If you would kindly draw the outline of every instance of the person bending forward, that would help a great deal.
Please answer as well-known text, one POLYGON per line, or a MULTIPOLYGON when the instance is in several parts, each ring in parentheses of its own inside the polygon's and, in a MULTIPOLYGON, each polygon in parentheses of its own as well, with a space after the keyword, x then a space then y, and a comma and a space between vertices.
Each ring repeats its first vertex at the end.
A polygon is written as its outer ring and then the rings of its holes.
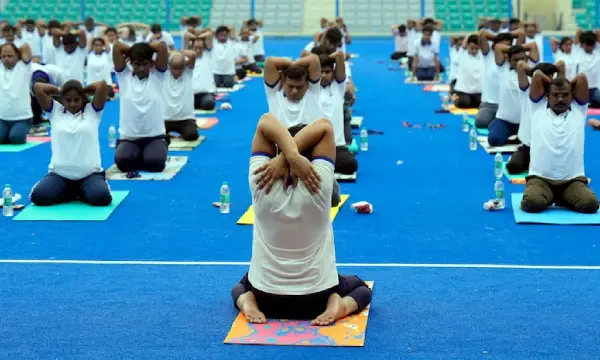
POLYGON ((249 271, 232 290, 233 304, 253 323, 265 323, 267 318, 307 320, 312 319, 312 325, 328 325, 348 315, 362 310, 371 302, 372 292, 359 277, 339 275, 337 271, 332 223, 329 216, 334 179, 335 143, 332 125, 327 119, 319 119, 307 126, 302 124, 286 130, 281 122, 270 114, 264 114, 258 124, 252 146, 252 156, 250 160, 249 181, 255 214, 252 255, 249 271), (269 193, 259 185, 273 180, 275 184, 269 193), (277 156, 276 148, 282 151, 277 156))

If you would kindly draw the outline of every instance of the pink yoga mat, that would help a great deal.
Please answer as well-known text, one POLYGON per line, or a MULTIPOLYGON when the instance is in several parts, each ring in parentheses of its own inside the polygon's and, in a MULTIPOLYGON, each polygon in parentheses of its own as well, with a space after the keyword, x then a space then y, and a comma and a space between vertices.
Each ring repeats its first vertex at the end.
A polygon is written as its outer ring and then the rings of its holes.
POLYGON ((587 116, 588 115, 600 115, 600 109, 592 108, 588 108, 587 116))

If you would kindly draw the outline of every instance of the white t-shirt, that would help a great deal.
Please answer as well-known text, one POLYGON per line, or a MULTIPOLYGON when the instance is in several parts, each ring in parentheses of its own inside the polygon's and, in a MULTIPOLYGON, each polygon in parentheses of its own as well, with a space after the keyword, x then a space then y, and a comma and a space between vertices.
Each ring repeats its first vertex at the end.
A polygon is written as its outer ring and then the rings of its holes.
POLYGON ((147 78, 141 80, 133 74, 131 67, 127 66, 120 72, 116 72, 120 89, 120 117, 119 132, 122 139, 136 139, 160 136, 165 134, 165 126, 163 117, 165 105, 164 96, 165 73, 153 68, 147 78))
MULTIPOLYGON (((60 87, 64 84, 64 77, 61 70, 56 65, 50 64, 43 65, 35 63, 31 63, 31 76, 32 82, 34 77, 38 74, 43 73, 48 79, 49 83, 55 86, 60 87)), ((31 93, 33 96, 33 86, 31 89, 31 93)))
POLYGON ((265 53, 264 44, 264 36, 261 30, 257 29, 256 31, 251 33, 251 38, 255 37, 253 36, 258 36, 259 38, 257 41, 253 43, 252 48, 252 55, 254 56, 263 55, 263 57, 265 53))
POLYGON ((498 104, 499 100, 499 68, 495 60, 495 53, 491 48, 487 55, 484 55, 485 72, 484 76, 482 92, 482 102, 493 104, 498 104))
POLYGON ((542 35, 541 34, 537 34, 532 38, 526 37, 525 41, 525 45, 526 44, 535 42, 538 48, 540 56, 543 60, 544 48, 544 40, 542 35))
POLYGON ((240 39, 238 42, 238 46, 240 47, 239 53, 239 57, 245 56, 249 60, 243 65, 250 65, 255 63, 254 56, 252 52, 253 46, 252 40, 251 39, 248 41, 244 41, 240 39))
MULTIPOLYGON (((418 46, 421 44, 422 36, 422 32, 414 30, 409 30, 409 36, 413 38, 411 40, 409 37, 408 55, 413 56, 416 54, 418 46)), ((433 31, 431 38, 431 43, 435 49, 436 53, 439 53, 440 49, 440 45, 441 35, 439 31, 433 31)))
POLYGON ((582 73, 586 76, 588 83, 589 89, 598 88, 598 78, 600 75, 600 48, 597 44, 592 53, 588 54, 580 47, 576 45, 573 49, 577 63, 577 67, 576 74, 582 73))
POLYGON ((303 98, 298 102, 289 101, 279 83, 272 87, 265 83, 265 89, 270 113, 274 115, 287 128, 300 124, 309 124, 316 120, 326 117, 320 103, 320 97, 321 89, 320 80, 315 83, 309 81, 307 90, 303 98))
POLYGON ((568 80, 572 80, 576 75, 577 64, 577 60, 575 55, 572 51, 569 55, 560 50, 557 50, 554 54, 554 62, 563 61, 565 64, 565 76, 568 80))
POLYGON ((31 80, 31 70, 32 72, 31 62, 27 63, 19 60, 12 69, 6 69, 2 63, 0 63, 0 120, 11 121, 25 120, 33 117, 31 106, 30 88, 31 80))
POLYGON ((436 45, 434 43, 423 45, 420 39, 415 41, 415 56, 419 58, 417 66, 419 68, 430 68, 435 66, 434 59, 438 53, 436 49, 436 45))
MULTIPOLYGON (((23 42, 21 39, 17 38, 15 38, 13 42, 14 45, 18 48, 20 48, 22 46, 23 42)), ((4 38, 0 38, 0 45, 7 43, 6 39, 4 38)))
POLYGON ((42 37, 41 41, 42 45, 42 61, 46 64, 55 64, 56 62, 55 56, 56 52, 56 49, 53 42, 53 37, 47 34, 42 37))
POLYGON ((92 51, 87 56, 87 83, 89 84, 98 81, 104 80, 108 85, 112 85, 112 78, 111 73, 114 67, 111 55, 105 51, 99 55, 92 51))
POLYGON ((103 34, 102 28, 98 26, 94 26, 94 28, 90 32, 83 24, 79 26, 80 30, 84 30, 86 33, 86 37, 88 40, 101 37, 103 34))
POLYGON ((37 29, 34 29, 31 33, 24 28, 23 28, 21 32, 21 41, 29 45, 31 49, 32 56, 41 56, 41 39, 39 33, 37 29))
POLYGON ((101 164, 101 158, 99 140, 99 127, 103 109, 96 110, 92 103, 88 103, 83 110, 75 114, 69 112, 58 102, 52 99, 52 108, 49 112, 49 119, 52 126, 51 141, 52 158, 48 170, 70 180, 80 180, 94 173, 103 171, 101 164))
POLYGON ((248 276, 249 280, 255 288, 266 293, 282 295, 307 295, 326 290, 339 284, 336 262, 334 238, 330 214, 334 177, 334 165, 331 160, 317 159, 312 161, 313 167, 321 179, 321 189, 317 194, 311 193, 301 181, 295 188, 284 189, 281 181, 276 182, 269 194, 259 189, 256 180, 258 175, 253 174, 256 169, 271 160, 268 156, 253 154, 250 160, 249 180, 255 217, 252 246, 252 256, 248 276))
POLYGON ((474 56, 470 55, 466 49, 461 49, 458 53, 458 61, 460 65, 457 77, 457 81, 455 87, 454 86, 455 91, 471 94, 481 94, 482 90, 482 84, 485 70, 484 57, 480 51, 474 56))
MULTIPOLYGON (((153 40, 156 41, 161 41, 163 42, 170 48, 174 47, 174 40, 173 36, 169 33, 165 31, 161 31, 161 37, 157 40, 153 40)), ((149 33, 145 38, 145 42, 151 43, 152 39, 153 33, 149 33)))
POLYGON ((239 46, 235 41, 231 40, 227 40, 224 44, 217 41, 213 43, 212 53, 213 65, 213 70, 214 74, 219 75, 235 75, 235 62, 238 57, 240 57, 241 50, 239 46))
POLYGON ((320 105, 326 116, 331 122, 333 127, 336 146, 342 146, 346 145, 344 130, 344 95, 347 82, 346 79, 340 83, 334 78, 330 85, 321 88, 320 97, 320 105))
POLYGON ((165 75, 164 86, 165 105, 164 120, 177 121, 181 121, 191 119, 195 119, 194 110, 194 95, 192 81, 193 81, 194 71, 186 66, 182 75, 177 79, 175 79, 169 70, 165 75))
POLYGON ((393 32, 394 37, 395 51, 396 52, 408 52, 408 48, 409 38, 408 34, 405 34, 405 36, 401 36, 398 30, 396 28, 393 32))
POLYGON ((508 62, 503 63, 505 64, 498 66, 499 90, 499 100, 496 118, 515 124, 519 124, 521 115, 520 111, 521 105, 519 92, 521 91, 518 84, 518 76, 516 70, 511 70, 508 62))
POLYGON ((518 131, 518 137, 521 142, 525 145, 530 146, 531 126, 531 118, 532 114, 531 111, 532 109, 530 97, 530 86, 528 86, 526 90, 520 89, 520 98, 521 112, 520 119, 520 123, 518 131))
POLYGON ((204 50, 202 56, 196 58, 196 60, 193 72, 193 80, 192 85, 194 94, 201 93, 212 93, 216 92, 216 86, 213 74, 213 70, 212 51, 204 50))
POLYGON ((454 46, 452 46, 449 51, 450 63, 449 76, 449 80, 452 81, 456 79, 458 75, 460 66, 458 52, 459 54, 459 49, 458 49, 454 46))
POLYGON ((585 124, 588 105, 579 105, 575 100, 571 104, 571 110, 557 116, 547 105, 547 99, 545 98, 536 103, 531 101, 532 116, 531 121, 531 142, 529 174, 552 180, 570 180, 577 177, 584 176, 584 152, 585 124))
POLYGON ((84 72, 85 62, 88 51, 84 48, 78 47, 70 54, 66 53, 62 45, 56 49, 55 57, 56 61, 56 64, 62 71, 65 77, 65 81, 72 80, 76 80, 84 84, 84 72))

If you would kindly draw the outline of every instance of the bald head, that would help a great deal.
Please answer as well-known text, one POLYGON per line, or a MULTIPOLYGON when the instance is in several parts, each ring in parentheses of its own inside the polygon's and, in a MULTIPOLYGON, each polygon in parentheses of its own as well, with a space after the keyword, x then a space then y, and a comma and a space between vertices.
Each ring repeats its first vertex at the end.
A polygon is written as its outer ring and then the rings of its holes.
POLYGON ((183 73, 185 66, 185 57, 183 54, 176 52, 171 55, 169 60, 170 70, 170 71, 174 78, 178 79, 183 73))

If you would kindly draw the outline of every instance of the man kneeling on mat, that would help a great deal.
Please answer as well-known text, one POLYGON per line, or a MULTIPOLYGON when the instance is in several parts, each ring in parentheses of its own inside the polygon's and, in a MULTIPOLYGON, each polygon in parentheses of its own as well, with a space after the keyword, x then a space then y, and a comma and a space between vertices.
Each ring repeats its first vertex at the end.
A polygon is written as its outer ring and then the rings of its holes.
POLYGON ((187 50, 172 53, 169 58, 169 70, 165 80, 165 112, 164 114, 165 126, 167 134, 172 132, 179 133, 184 141, 194 141, 199 138, 198 129, 194 113, 194 102, 193 85, 192 85, 196 56, 195 52, 187 50))
POLYGON ((249 271, 232 290, 233 303, 251 323, 265 323, 268 318, 304 320, 312 320, 313 325, 328 325, 344 317, 362 310, 371 302, 372 292, 359 277, 339 275, 336 268, 334 237, 330 215, 332 188, 334 181, 335 141, 332 125, 327 119, 319 119, 306 126, 302 125, 287 129, 270 114, 264 114, 258 124, 252 146, 252 156, 250 161, 249 178, 255 216, 252 255, 249 271), (272 191, 260 186, 274 181, 272 191))
POLYGON ((105 81, 93 83, 84 88, 78 80, 70 80, 65 83, 62 89, 50 84, 38 83, 34 84, 34 92, 42 109, 49 114, 49 120, 52 126, 51 139, 51 147, 52 155, 48 174, 33 187, 30 196, 31 202, 38 206, 48 206, 71 201, 79 200, 94 206, 107 206, 111 204, 112 198, 101 164, 101 160, 98 129, 104 107, 108 94, 108 87, 105 81), (60 95, 61 102, 52 99, 51 95, 60 95), (88 93, 93 93, 93 100, 89 104, 88 93))
POLYGON ((579 74, 571 83, 563 77, 552 80, 540 71, 536 71, 532 79, 530 92, 531 120, 531 162, 521 206, 522 211, 537 213, 554 204, 582 213, 597 213, 599 206, 597 197, 587 186, 588 181, 584 174, 584 151, 585 123, 589 99, 589 87, 585 74, 579 74))

